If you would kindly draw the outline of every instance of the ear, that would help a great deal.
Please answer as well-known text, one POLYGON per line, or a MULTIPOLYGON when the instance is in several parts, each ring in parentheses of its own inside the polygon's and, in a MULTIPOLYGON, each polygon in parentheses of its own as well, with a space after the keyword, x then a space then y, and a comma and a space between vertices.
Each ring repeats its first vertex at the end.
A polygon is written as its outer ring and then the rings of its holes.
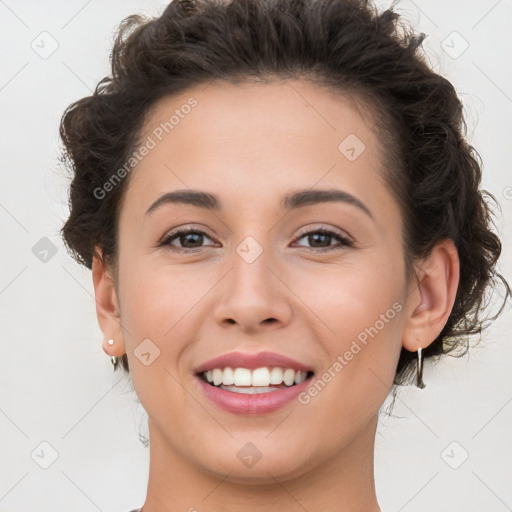
POLYGON ((114 278, 104 262, 101 249, 96 246, 93 258, 92 267, 93 285, 94 283, 97 316, 100 327, 104 335, 103 345, 103 349, 108 355, 120 357, 126 352, 119 312, 120 311, 114 278), (113 339, 114 343, 112 346, 107 343, 107 339, 113 339))
POLYGON ((443 239, 436 244, 428 257, 417 264, 417 279, 410 284, 407 315, 402 344, 408 351, 415 352, 419 348, 424 348, 432 343, 440 333, 444 327, 452 310, 455 299, 459 281, 459 260, 456 248, 451 239, 443 239))

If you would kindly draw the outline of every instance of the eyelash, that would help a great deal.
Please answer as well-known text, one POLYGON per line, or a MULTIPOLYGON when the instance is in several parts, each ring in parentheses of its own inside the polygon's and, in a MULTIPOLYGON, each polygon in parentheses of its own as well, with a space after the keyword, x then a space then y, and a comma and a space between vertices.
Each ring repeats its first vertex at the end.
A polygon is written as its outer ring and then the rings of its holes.
MULTIPOLYGON (((302 248, 316 252, 327 252, 333 250, 354 246, 353 242, 346 237, 332 230, 325 228, 320 228, 307 231, 302 233, 297 240, 304 238, 306 236, 319 233, 330 236, 337 239, 341 244, 341 246, 337 246, 324 248, 304 247, 302 248)), ((206 237, 211 239, 206 233, 195 228, 184 228, 169 234, 159 245, 159 247, 164 246, 168 246, 173 252, 184 253, 197 252, 203 249, 202 247, 192 248, 182 248, 171 246, 171 242, 182 235, 191 234, 205 235, 206 237)))

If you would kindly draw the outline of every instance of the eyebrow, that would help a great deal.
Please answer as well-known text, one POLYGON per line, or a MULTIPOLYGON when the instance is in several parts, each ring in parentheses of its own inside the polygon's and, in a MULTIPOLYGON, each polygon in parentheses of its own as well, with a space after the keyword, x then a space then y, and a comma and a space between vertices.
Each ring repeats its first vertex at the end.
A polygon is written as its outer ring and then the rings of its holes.
MULTIPOLYGON (((347 192, 336 189, 313 190, 309 189, 295 191, 285 196, 282 200, 281 205, 281 209, 290 210, 321 203, 330 202, 340 202, 355 206, 367 214, 370 218, 375 219, 367 206, 358 199, 347 192)), ((166 204, 186 204, 212 211, 222 211, 222 203, 218 196, 207 192, 188 189, 189 190, 179 190, 163 194, 153 202, 146 212, 146 216, 166 204)))

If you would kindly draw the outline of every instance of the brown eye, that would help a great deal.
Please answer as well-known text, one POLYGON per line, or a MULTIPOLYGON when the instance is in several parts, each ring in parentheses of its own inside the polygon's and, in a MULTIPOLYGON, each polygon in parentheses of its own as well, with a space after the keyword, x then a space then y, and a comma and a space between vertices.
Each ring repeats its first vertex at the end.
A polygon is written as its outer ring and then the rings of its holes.
POLYGON ((338 233, 325 228, 322 228, 314 230, 302 234, 299 240, 306 237, 311 246, 305 248, 309 249, 332 250, 342 247, 352 247, 353 245, 349 239, 338 233), (328 242, 331 242, 333 238, 340 242, 337 246, 333 246, 328 242))
MULTIPOLYGON (((327 251, 347 247, 352 247, 353 243, 346 237, 334 231, 324 228, 319 228, 302 234, 298 240, 307 238, 310 247, 302 246, 309 250, 327 251), (330 244, 334 238, 340 243, 334 245, 330 244)), ((178 252, 196 251, 206 247, 202 244, 205 238, 211 240, 204 231, 193 228, 185 228, 176 231, 167 236, 160 245, 167 246, 172 250, 178 252), (174 240, 179 240, 179 247, 173 244, 174 240)))
POLYGON ((171 249, 179 252, 183 252, 188 249, 189 250, 199 249, 203 247, 201 244, 205 238, 209 238, 204 232, 193 228, 183 229, 173 232, 162 241, 161 245, 170 246, 171 249), (181 245, 177 247, 171 244, 174 240, 178 240, 181 245))

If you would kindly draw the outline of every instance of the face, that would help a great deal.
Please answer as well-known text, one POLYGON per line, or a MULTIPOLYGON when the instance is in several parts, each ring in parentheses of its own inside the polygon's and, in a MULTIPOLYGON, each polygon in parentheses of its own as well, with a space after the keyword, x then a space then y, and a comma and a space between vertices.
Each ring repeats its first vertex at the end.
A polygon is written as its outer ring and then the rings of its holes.
MULTIPOLYGON (((383 177, 383 156, 376 133, 348 99, 302 81, 284 83, 235 85, 218 82, 160 100, 147 120, 142 139, 149 148, 131 174, 119 219, 118 301, 123 328, 122 335, 136 392, 149 417, 151 442, 168 461, 178 460, 222 478, 229 473, 232 480, 268 482, 272 478, 283 480, 311 472, 358 446, 373 446, 376 416, 392 384, 401 347, 408 297, 399 207, 383 177), (207 391, 209 386, 195 372, 211 359, 233 352, 251 355, 267 352, 290 358, 293 362, 271 364, 273 355, 254 366, 287 368, 301 365, 309 371, 307 381, 296 385, 301 392, 274 399, 269 396, 289 394, 294 385, 259 396, 223 391, 239 398, 220 402, 207 391), (217 210, 181 201, 162 201, 151 207, 162 195, 177 191, 201 191, 217 197, 217 210), (329 190, 340 193, 327 197, 308 194, 329 190), (246 456, 261 457, 251 466, 246 456), (190 227, 195 233, 178 233, 190 227)), ((244 359, 232 365, 244 368, 244 359)))

